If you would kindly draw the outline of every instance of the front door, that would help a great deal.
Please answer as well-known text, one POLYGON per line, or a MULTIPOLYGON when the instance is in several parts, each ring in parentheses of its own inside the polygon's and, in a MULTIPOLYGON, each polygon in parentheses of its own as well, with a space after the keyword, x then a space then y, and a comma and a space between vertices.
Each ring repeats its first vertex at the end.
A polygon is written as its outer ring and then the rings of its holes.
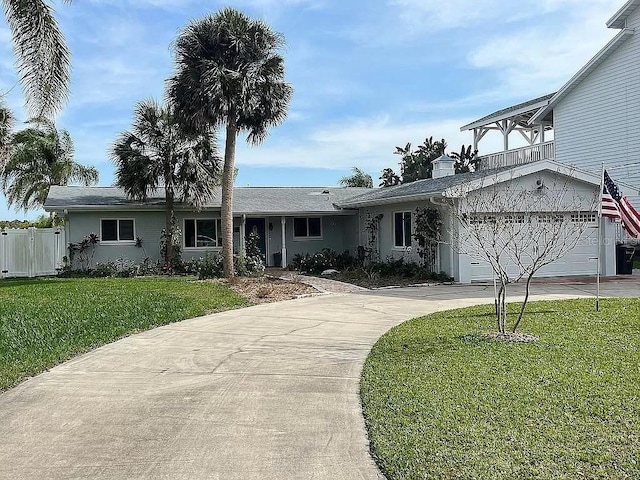
POLYGON ((258 246, 262 255, 266 260, 266 227, 264 218, 247 218, 245 224, 245 239, 248 239, 250 234, 253 233, 257 234, 259 238, 258 242, 258 246))

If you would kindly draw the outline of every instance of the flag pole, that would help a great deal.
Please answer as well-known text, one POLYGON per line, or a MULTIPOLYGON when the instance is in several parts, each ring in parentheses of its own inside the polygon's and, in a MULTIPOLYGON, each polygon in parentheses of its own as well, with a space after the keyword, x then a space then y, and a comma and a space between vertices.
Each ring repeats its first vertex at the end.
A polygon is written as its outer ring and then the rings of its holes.
POLYGON ((600 285, 601 263, 602 237, 602 202, 604 187, 604 161, 602 163, 599 194, 598 195, 598 224, 597 269, 597 277, 596 300, 595 307, 596 311, 599 311, 600 285))

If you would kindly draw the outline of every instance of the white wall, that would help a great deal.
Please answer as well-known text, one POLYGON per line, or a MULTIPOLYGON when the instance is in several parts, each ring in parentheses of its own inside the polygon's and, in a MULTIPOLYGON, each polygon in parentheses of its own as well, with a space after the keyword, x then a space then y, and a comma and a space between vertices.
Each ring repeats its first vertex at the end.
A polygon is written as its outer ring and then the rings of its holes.
MULTIPOLYGON (((611 176, 614 180, 622 181, 640 189, 640 162, 638 158, 640 151, 640 7, 628 18, 628 27, 635 28, 637 32, 629 38, 561 101, 554 107, 554 121, 556 158, 558 162, 575 165, 588 170, 600 171, 602 162, 609 168, 634 163, 635 167, 611 171, 611 176)), ((635 196, 629 200, 640 207, 640 197, 635 196)))
MULTIPOLYGON (((567 222, 575 210, 597 212, 597 196, 598 186, 557 175, 549 171, 545 171, 511 180, 507 183, 497 185, 498 202, 476 201, 483 198, 493 198, 493 187, 471 192, 463 202, 463 210, 491 213, 510 212, 546 212, 562 213, 567 222), (540 190, 536 189, 539 179, 544 187, 540 190), (522 194, 522 201, 517 200, 522 194)), ((590 222, 582 227, 581 237, 574 249, 564 255, 552 264, 541 268, 535 276, 595 275, 597 270, 597 251, 598 239, 597 222, 590 222)), ((479 252, 464 241, 467 237, 462 226, 458 225, 461 244, 456 250, 453 267, 453 276, 459 283, 469 283, 472 279, 480 277, 485 280, 492 279, 492 271, 479 252)), ((615 225, 605 218, 603 222, 603 240, 601 246, 602 275, 615 275, 615 225)), ((511 275, 515 274, 516 264, 509 265, 509 258, 505 258, 506 264, 512 270, 511 275)), ((524 232, 530 225, 518 231, 524 232)))

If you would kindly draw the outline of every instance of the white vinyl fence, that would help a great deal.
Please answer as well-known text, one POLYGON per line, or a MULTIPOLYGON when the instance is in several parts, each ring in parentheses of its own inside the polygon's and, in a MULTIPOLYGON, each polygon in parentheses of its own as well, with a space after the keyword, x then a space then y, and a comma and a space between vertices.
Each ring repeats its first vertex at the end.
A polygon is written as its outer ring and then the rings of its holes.
POLYGON ((27 229, 8 229, 0 230, 0 278, 17 277, 31 277, 55 275, 63 265, 63 258, 66 254, 66 246, 64 229, 60 228, 29 228, 27 229))

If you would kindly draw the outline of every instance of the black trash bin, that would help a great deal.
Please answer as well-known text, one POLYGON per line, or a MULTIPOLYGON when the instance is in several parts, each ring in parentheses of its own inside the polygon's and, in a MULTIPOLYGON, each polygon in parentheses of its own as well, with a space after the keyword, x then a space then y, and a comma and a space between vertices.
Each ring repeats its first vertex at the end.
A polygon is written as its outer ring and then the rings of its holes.
POLYGON ((631 275, 633 270, 633 260, 635 249, 633 246, 622 245, 618 245, 616 248, 616 275, 631 275))
POLYGON ((280 252, 277 252, 273 253, 273 266, 276 267, 281 267, 282 261, 282 253, 280 252))

